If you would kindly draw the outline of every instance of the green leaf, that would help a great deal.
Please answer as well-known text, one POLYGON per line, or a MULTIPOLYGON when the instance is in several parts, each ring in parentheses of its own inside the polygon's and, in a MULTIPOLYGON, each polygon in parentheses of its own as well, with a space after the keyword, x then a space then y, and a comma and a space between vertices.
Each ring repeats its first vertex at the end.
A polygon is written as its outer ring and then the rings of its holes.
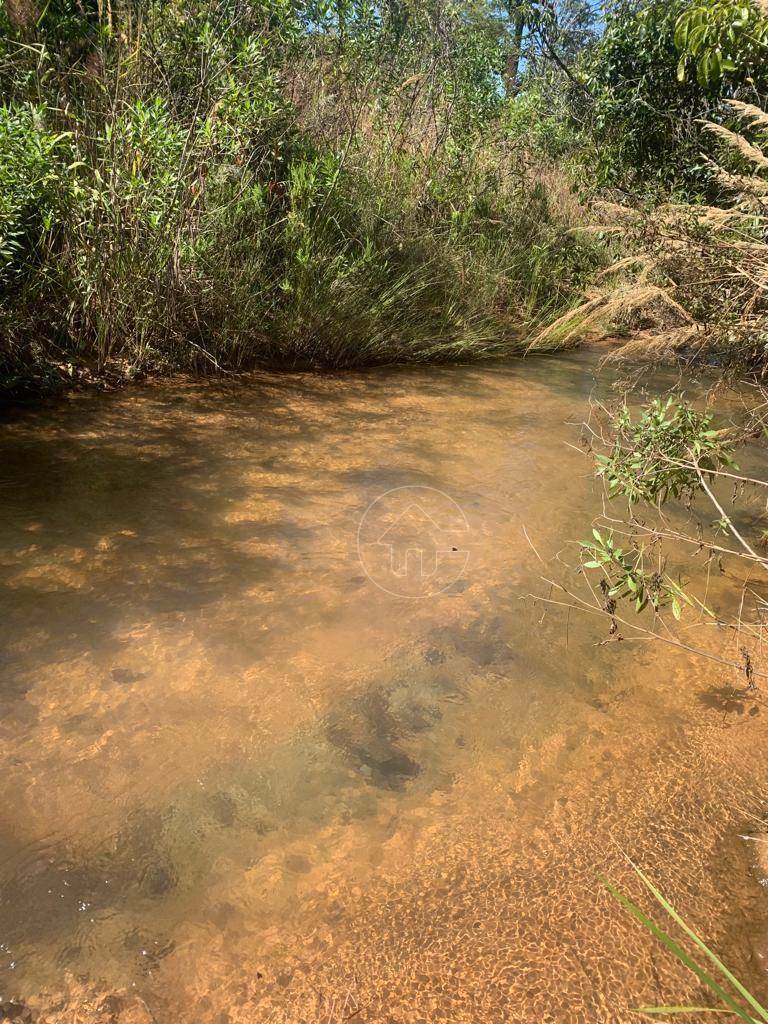
POLYGON ((689 40, 688 49, 690 53, 696 56, 701 56, 699 67, 701 69, 703 61, 707 60, 709 56, 709 51, 702 52, 706 39, 707 30, 705 25, 700 25, 692 32, 689 40))
MULTIPOLYGON (((668 914, 685 933, 707 956, 729 982, 759 1015, 762 1021, 768 1022, 768 1009, 762 1006, 724 964, 719 958, 685 922, 673 907, 653 884, 637 866, 632 864, 633 868, 643 883, 668 914)), ((739 1009, 738 1015, 745 1019, 750 1020, 743 1010, 739 1009)), ((726 1004, 731 1005, 732 1000, 726 1004)))
POLYGON ((685 47, 687 40, 689 29, 689 19, 686 12, 679 17, 675 27, 674 36, 674 43, 677 48, 681 50, 685 47))
POLYGON ((722 66, 720 52, 719 50, 713 50, 711 58, 711 67, 710 74, 712 83, 714 84, 722 78, 722 66))
MULTIPOLYGON (((604 878, 604 884, 625 909, 671 952, 676 958, 702 981, 735 1015, 749 1024, 753 1024, 752 1019, 727 991, 673 939, 628 898, 621 893, 604 878)), ((645 877, 635 868, 641 878, 645 877)))

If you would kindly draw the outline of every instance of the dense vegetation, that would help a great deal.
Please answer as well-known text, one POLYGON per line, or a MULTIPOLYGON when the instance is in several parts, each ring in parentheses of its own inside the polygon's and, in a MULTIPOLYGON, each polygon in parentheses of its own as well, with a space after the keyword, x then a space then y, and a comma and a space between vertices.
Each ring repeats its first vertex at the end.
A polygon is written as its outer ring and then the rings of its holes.
MULTIPOLYGON (((647 205, 720 203, 741 210, 740 179, 761 180, 753 145, 722 166, 725 142, 700 122, 731 124, 730 99, 751 105, 753 126, 768 92, 768 18, 758 7, 729 0, 620 3, 600 18, 585 0, 411 0, 317 0, 48 0, 7 0, 0 19, 0 376, 4 390, 39 389, 57 381, 173 370, 235 370, 258 364, 336 367, 385 361, 471 358, 570 339, 595 325, 579 313, 590 287, 618 284, 614 266, 653 252, 654 288, 672 289, 690 317, 706 320, 699 283, 720 265, 695 216, 685 221, 688 252, 697 251, 696 267, 665 258, 647 205), (594 203, 606 197, 643 216, 629 231, 598 223, 594 203)), ((746 220, 729 226, 728 246, 763 242, 759 184, 746 220)), ((729 319, 762 313, 762 299, 729 284, 729 319)), ((621 322, 610 303, 603 303, 604 319, 621 322)))

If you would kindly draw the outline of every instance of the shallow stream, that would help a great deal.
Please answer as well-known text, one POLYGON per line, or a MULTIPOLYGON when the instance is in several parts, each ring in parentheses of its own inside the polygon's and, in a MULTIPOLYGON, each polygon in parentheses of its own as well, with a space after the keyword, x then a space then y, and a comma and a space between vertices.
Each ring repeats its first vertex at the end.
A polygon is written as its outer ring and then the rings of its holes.
POLYGON ((762 813, 768 775, 764 704, 720 698, 737 681, 724 669, 657 645, 609 642, 606 624, 531 601, 573 555, 602 501, 587 458, 578 451, 579 427, 596 382, 589 356, 474 367, 406 368, 331 376, 256 376, 244 383, 152 384, 109 395, 85 394, 9 411, 0 427, 0 1004, 20 1021, 31 1007, 53 1021, 209 1024, 280 1022, 523 1022, 529 1024, 631 1021, 634 1005, 702 999, 691 979, 616 904, 598 878, 601 874, 638 893, 624 854, 633 856, 763 997, 767 915, 744 828, 762 813))

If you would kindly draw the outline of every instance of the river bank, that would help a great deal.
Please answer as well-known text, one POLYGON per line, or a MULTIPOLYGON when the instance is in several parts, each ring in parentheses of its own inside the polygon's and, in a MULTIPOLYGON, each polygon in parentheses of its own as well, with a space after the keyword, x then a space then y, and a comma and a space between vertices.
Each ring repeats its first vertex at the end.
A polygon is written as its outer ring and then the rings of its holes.
POLYGON ((28 408, 37 402, 71 394, 112 393, 136 386, 179 387, 183 389, 200 385, 247 386, 260 379, 282 374, 286 377, 319 376, 339 377, 349 373, 390 371, 411 366, 492 366, 519 359, 561 358, 564 354, 585 353, 585 358, 621 360, 624 347, 631 354, 626 363, 637 366, 650 365, 659 368, 688 364, 700 370, 719 365, 716 359, 694 350, 682 350, 666 355, 658 352, 651 332, 615 333, 595 331, 591 336, 575 339, 566 344, 531 348, 528 340, 510 340, 496 352, 429 360, 383 360, 365 365, 334 368, 297 365, 293 366, 260 364, 238 370, 208 365, 193 373, 167 367, 140 370, 124 360, 112 360, 102 367, 95 364, 76 364, 64 362, 49 366, 46 375, 37 379, 20 380, 12 386, 0 387, 0 407, 12 405, 28 408), (647 357, 642 356, 647 346, 647 357))

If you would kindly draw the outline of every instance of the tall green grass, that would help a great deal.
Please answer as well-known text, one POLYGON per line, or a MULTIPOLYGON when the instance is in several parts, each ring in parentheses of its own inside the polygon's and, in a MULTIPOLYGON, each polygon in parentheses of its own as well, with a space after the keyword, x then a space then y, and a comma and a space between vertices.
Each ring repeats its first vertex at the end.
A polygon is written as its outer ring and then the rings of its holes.
POLYGON ((393 361, 467 359, 519 349, 531 328, 555 318, 571 302, 600 258, 598 249, 569 235, 571 224, 527 170, 526 157, 505 138, 494 61, 460 21, 448 26, 450 45, 433 41, 429 23, 412 14, 407 31, 385 22, 325 23, 285 1, 115 2, 76 15, 68 4, 49 3, 37 19, 0 14, 0 81, 6 101, 0 109, 0 387, 18 390, 85 374, 236 370, 259 364, 331 368, 393 361))

